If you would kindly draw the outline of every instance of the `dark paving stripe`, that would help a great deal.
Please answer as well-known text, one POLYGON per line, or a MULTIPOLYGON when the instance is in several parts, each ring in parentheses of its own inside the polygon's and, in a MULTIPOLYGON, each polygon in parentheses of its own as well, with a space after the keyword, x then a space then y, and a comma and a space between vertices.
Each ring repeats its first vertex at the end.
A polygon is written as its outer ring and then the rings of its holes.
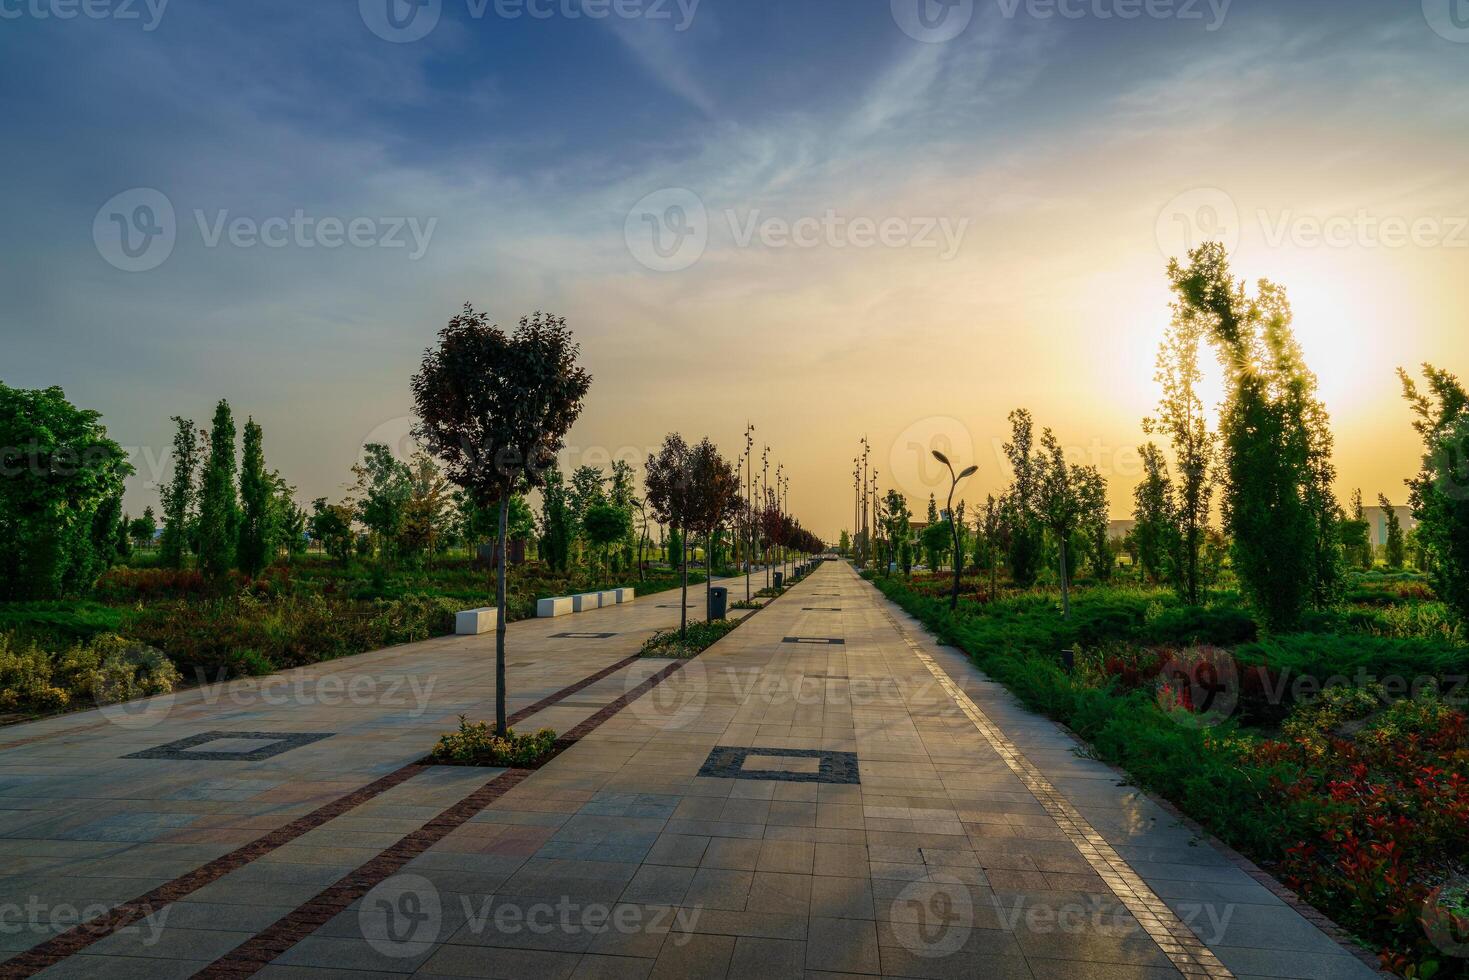
MULTIPOLYGON (((415 762, 404 766, 178 878, 128 902, 120 904, 102 916, 72 928, 0 964, 0 978, 27 978, 111 935, 158 912, 163 907, 179 900, 378 796, 423 771, 426 766, 415 762)), ((617 662, 508 716, 509 724, 516 724, 622 669, 639 659, 636 654, 617 662)), ((497 784, 498 779, 481 788, 480 794, 497 784)), ((442 814, 423 829, 445 818, 442 814)), ((492 800, 486 800, 474 812, 492 800)))
MULTIPOLYGON (((531 775, 531 770, 509 769, 354 871, 194 975, 203 978, 245 978, 254 975, 391 876, 531 775)), ((592 715, 557 740, 555 754, 565 751, 631 703, 681 669, 688 661, 674 661, 592 715)))

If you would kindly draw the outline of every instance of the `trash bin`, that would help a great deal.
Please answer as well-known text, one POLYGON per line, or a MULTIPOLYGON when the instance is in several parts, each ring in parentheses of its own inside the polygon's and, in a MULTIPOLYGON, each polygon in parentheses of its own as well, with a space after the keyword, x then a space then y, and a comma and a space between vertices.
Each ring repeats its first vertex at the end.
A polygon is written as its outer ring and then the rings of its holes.
POLYGON ((728 598, 728 589, 724 587, 713 587, 709 588, 708 600, 709 608, 707 612, 709 621, 722 620, 726 618, 728 598))
POLYGON ((773 572, 774 588, 781 588, 783 583, 783 572, 779 571, 773 572))

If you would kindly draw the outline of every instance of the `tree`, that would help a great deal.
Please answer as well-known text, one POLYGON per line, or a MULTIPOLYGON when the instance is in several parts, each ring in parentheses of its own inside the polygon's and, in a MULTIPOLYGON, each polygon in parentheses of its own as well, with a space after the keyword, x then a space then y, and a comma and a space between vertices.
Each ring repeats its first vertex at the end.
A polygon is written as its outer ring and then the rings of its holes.
POLYGON ((313 503, 313 511, 307 522, 308 531, 311 537, 319 542, 328 556, 344 566, 350 562, 354 540, 352 528, 353 508, 347 504, 329 504, 326 498, 318 498, 313 503))
POLYGON ((677 549, 681 580, 680 636, 686 636, 687 618, 688 568, 687 553, 681 533, 693 518, 695 510, 691 450, 679 434, 671 432, 665 439, 657 453, 648 454, 645 466, 645 493, 648 504, 660 521, 670 526, 670 558, 673 547, 677 549))
POLYGON ((228 401, 221 399, 217 406, 208 436, 209 454, 202 473, 199 500, 199 566, 209 579, 221 579, 234 567, 240 520, 236 487, 235 426, 228 401))
POLYGON ((1343 552, 1348 561, 1364 570, 1371 570, 1374 564, 1370 536, 1370 525, 1366 517, 1360 488, 1354 491, 1351 503, 1350 517, 1341 521, 1339 530, 1343 552))
POLYGON ((889 563, 897 563, 898 559, 897 551, 901 546, 901 542, 905 541, 911 536, 911 516, 905 496, 895 489, 888 491, 884 503, 884 524, 889 546, 889 563))
POLYGON ((279 473, 271 473, 273 523, 286 549, 288 560, 293 560, 303 554, 307 546, 306 531, 308 515, 295 501, 296 488, 286 483, 279 473))
POLYGON ((164 528, 160 543, 160 561, 167 567, 182 568, 189 548, 189 530, 197 500, 196 475, 199 466, 200 436, 193 420, 174 416, 172 420, 176 426, 174 438, 174 470, 172 479, 159 489, 164 517, 164 528))
MULTIPOLYGON (((1181 479, 1175 495, 1162 459, 1149 460, 1145 454, 1144 463, 1149 481, 1158 473, 1169 483, 1166 510, 1171 514, 1172 531, 1156 528, 1160 536, 1149 545, 1162 544, 1171 560, 1170 574, 1180 595, 1189 605, 1199 605, 1202 600, 1201 575, 1201 551, 1209 529, 1217 456, 1217 435, 1209 430, 1199 389, 1203 377, 1199 364, 1199 348, 1203 333, 1203 323, 1190 306, 1176 301, 1172 304, 1173 320, 1158 353, 1156 379, 1163 389, 1156 418, 1143 420, 1143 431, 1168 435, 1181 479)), ((1162 518, 1161 510, 1149 513, 1150 518, 1162 518)))
POLYGON ((1059 547, 1058 567, 1062 597, 1063 618, 1070 618, 1068 547, 1075 532, 1086 525, 1090 515, 1106 511, 1106 484, 1095 467, 1067 463, 1062 449, 1050 429, 1044 429, 1042 437, 1042 453, 1036 488, 1036 501, 1040 516, 1059 547))
MULTIPOLYGON (((636 488, 636 475, 633 466, 624 460, 613 460, 608 497, 610 503, 628 513, 630 517, 640 506, 635 498, 636 488)), ((623 540, 623 565, 632 565, 635 547, 633 524, 630 519, 628 526, 628 532, 623 540)))
POLYGON ((930 524, 924 528, 919 537, 930 572, 937 574, 947 556, 953 540, 953 534, 947 520, 941 520, 930 524))
POLYGON ((156 518, 152 506, 147 506, 141 517, 133 519, 129 525, 128 532, 136 547, 143 548, 152 542, 157 530, 156 518))
POLYGON ((989 575, 989 600, 993 601, 997 592, 998 567, 1006 548, 1003 515, 1000 502, 992 495, 988 495, 984 509, 977 518, 976 534, 975 565, 989 575))
POLYGON ((88 588, 114 552, 123 482, 133 471, 122 448, 108 438, 99 413, 74 407, 58 387, 41 390, 13 389, 0 382, 0 542, 0 599, 46 599, 88 588), (106 544, 98 551, 99 513, 106 524, 106 544))
POLYGON ((237 552, 237 559, 240 570, 249 577, 258 576, 272 561, 279 538, 278 515, 273 503, 273 481, 266 469, 262 443, 263 434, 260 426, 250 417, 244 427, 240 479, 240 498, 241 504, 237 552))
POLYGON ((553 466, 547 470, 542 488, 541 545, 541 556, 552 570, 563 573, 567 570, 574 533, 574 524, 564 479, 558 468, 553 466))
POLYGON ((1233 564, 1243 590, 1271 631, 1295 629, 1307 605, 1322 606, 1334 600, 1341 587, 1339 509, 1330 487, 1334 477, 1327 415, 1316 394, 1316 379, 1305 367, 1291 328, 1292 313, 1283 288, 1261 279, 1253 297, 1231 276, 1225 248, 1215 241, 1190 252, 1188 266, 1170 261, 1169 277, 1176 296, 1175 317, 1213 341, 1226 372, 1228 393, 1221 417, 1222 468, 1225 475, 1224 511, 1226 530, 1233 542, 1233 564))
POLYGON ((631 512, 610 502, 592 504, 583 517, 584 532, 595 556, 600 556, 605 562, 608 558, 608 553, 612 546, 624 542, 631 532, 632 524, 631 512))
POLYGON ((1189 589, 1193 588, 1197 596, 1199 548, 1195 546, 1190 553, 1184 543, 1174 489, 1166 461, 1156 445, 1148 442, 1141 450, 1144 478, 1134 490, 1134 527, 1131 533, 1137 555, 1136 560, 1145 578, 1155 583, 1167 577, 1174 581, 1185 601, 1189 601, 1189 589))
POLYGON ((1033 419, 1026 409, 1017 409, 1008 416, 1013 430, 1011 440, 1002 446, 1014 475, 1012 485, 1005 498, 1004 505, 1008 533, 1011 576, 1017 587, 1024 589, 1034 585, 1039 571, 1042 554, 1041 526, 1036 510, 1037 486, 1041 461, 1033 453, 1033 419))
POLYGON ((114 528, 114 551, 118 558, 125 559, 131 556, 133 548, 130 532, 132 520, 125 511, 114 528))
POLYGON ((363 459, 351 469, 357 479, 352 489, 357 503, 357 518, 368 531, 380 560, 390 565, 399 557, 401 540, 410 502, 414 494, 413 473, 407 464, 397 459, 386 444, 370 443, 363 446, 363 459))
POLYGON ((690 508, 687 527, 704 535, 706 543, 706 621, 712 609, 712 584, 716 559, 714 542, 724 525, 736 516, 739 499, 739 477, 732 465, 720 453, 707 436, 689 453, 689 472, 691 480, 690 508))
MULTIPOLYGON (((398 555, 416 562, 425 560, 432 563, 445 536, 451 505, 450 484, 430 455, 419 449, 406 466, 408 494, 402 509, 402 517, 395 546, 398 555)), ((529 514, 522 499, 516 498, 522 512, 529 514)), ((511 540, 517 539, 512 532, 511 540)))
POLYGON ((1416 567, 1429 572, 1436 592, 1462 618, 1469 619, 1469 402, 1469 396, 1458 378, 1429 364, 1422 365, 1428 391, 1421 393, 1406 371, 1399 370, 1405 397, 1417 419, 1412 423, 1425 443, 1420 473, 1408 483, 1413 516, 1419 525, 1406 535, 1406 543, 1411 543, 1416 567))
POLYGON ((1378 494, 1378 501, 1385 514, 1385 545, 1384 550, 1387 567, 1391 570, 1401 570, 1405 561, 1405 539, 1401 522, 1395 509, 1384 494, 1378 494))
POLYGON ((838 544, 838 553, 844 557, 849 556, 851 549, 851 538, 849 532, 844 529, 840 532, 838 544))
POLYGON ((1426 363, 1422 368, 1427 389, 1421 392, 1406 371, 1399 371, 1405 397, 1416 419, 1412 424, 1424 442, 1424 453, 1419 474, 1408 482, 1413 515, 1418 524, 1414 534, 1438 596, 1463 619, 1469 620, 1469 394, 1456 376, 1426 363))
MULTIPOLYGON (((580 413, 592 377, 575 363, 580 352, 563 318, 538 313, 522 319, 511 337, 467 303, 440 333, 438 347, 426 350, 420 370, 411 381, 419 421, 413 432, 421 444, 445 463, 447 478, 464 489, 481 508, 499 504, 498 553, 505 556, 511 496, 541 485, 563 445, 565 435, 580 413)), ((507 731, 505 659, 506 621, 506 561, 501 560, 497 569, 496 692, 496 731, 502 735, 507 731)))

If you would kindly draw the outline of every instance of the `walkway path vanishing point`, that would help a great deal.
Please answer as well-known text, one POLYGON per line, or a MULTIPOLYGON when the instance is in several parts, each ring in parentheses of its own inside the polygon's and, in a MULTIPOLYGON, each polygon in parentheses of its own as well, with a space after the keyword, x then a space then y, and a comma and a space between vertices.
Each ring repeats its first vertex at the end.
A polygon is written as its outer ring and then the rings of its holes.
POLYGON ((447 637, 149 702, 125 712, 79 714, 0 731, 0 976, 223 977, 731 977, 838 976, 1101 978, 1189 976, 1371 977, 1372 971, 1104 766, 1077 756, 1074 742, 1050 722, 1025 712, 954 650, 940 647, 844 563, 829 563, 696 660, 681 662, 632 658, 652 629, 677 623, 677 592, 573 617, 512 624, 509 642, 510 703, 522 730, 553 726, 572 744, 536 772, 415 766, 461 711, 482 718, 493 706, 493 636, 447 637))

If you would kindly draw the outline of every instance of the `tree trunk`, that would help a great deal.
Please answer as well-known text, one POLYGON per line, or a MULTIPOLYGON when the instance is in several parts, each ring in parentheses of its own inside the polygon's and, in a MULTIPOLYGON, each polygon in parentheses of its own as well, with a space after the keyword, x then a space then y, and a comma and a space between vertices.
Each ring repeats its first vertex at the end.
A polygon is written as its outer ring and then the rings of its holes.
POLYGON ((688 577, 688 552, 687 529, 680 526, 681 565, 680 639, 686 638, 687 615, 688 577))
POLYGON ((1060 575, 1063 610, 1063 619, 1069 619, 1070 613, 1067 550, 1067 543, 1066 536, 1062 535, 1059 537, 1060 551, 1060 575))
POLYGON ((509 497, 507 493, 501 500, 498 527, 499 559, 497 573, 496 677, 496 731, 503 736, 507 730, 506 699, 506 599, 506 553, 509 497))
POLYGON ((713 551, 713 533, 708 533, 706 538, 706 622, 712 622, 712 591, 713 563, 712 559, 713 551))

